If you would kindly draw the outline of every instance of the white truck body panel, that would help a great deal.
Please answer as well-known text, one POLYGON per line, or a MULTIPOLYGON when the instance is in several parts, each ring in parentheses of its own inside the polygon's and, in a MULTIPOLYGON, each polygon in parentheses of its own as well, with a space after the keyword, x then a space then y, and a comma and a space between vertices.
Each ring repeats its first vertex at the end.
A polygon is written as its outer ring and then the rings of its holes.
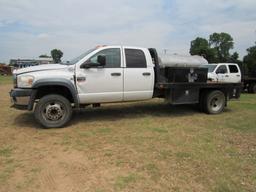
POLYGON ((212 81, 228 83, 241 83, 241 71, 238 65, 234 63, 220 63, 216 64, 208 64, 211 65, 216 65, 216 66, 213 71, 209 71, 208 74, 208 79, 211 79, 212 81), (222 70, 224 69, 223 73, 220 73, 221 69, 222 70))
POLYGON ((154 83, 154 65, 152 61, 152 59, 147 49, 143 48, 131 47, 126 47, 123 47, 123 50, 127 49, 131 49, 142 50, 144 53, 146 58, 147 66, 146 68, 127 68, 126 64, 126 60, 125 53, 123 53, 124 57, 124 96, 123 100, 126 101, 144 100, 151 99, 153 95, 154 83), (150 75, 148 76, 144 76, 143 73, 150 73, 150 75))
POLYGON ((45 65, 40 65, 34 66, 18 69, 13 71, 13 74, 21 74, 35 71, 54 70, 63 69, 67 68, 67 65, 55 64, 43 64, 45 65))
POLYGON ((110 46, 106 46, 98 49, 94 51, 81 60, 76 66, 76 76, 85 78, 85 81, 80 82, 76 80, 78 95, 81 104, 102 103, 115 102, 140 100, 151 99, 153 95, 154 83, 154 66, 150 55, 147 49, 134 47, 110 46), (105 50, 115 48, 120 49, 121 53, 121 66, 118 68, 97 68, 81 69, 80 66, 89 59, 99 52, 105 50), (145 55, 147 63, 147 68, 126 68, 125 48, 130 49, 135 49, 143 51, 145 55), (143 76, 143 73, 150 73, 150 76, 143 76), (113 73, 117 73, 121 75, 118 76, 112 76, 113 73))
POLYGON ((102 102, 104 103, 109 102, 119 102, 123 100, 123 60, 121 60, 121 68, 97 68, 81 69, 80 66, 89 59, 97 53, 103 50, 107 49, 116 48, 120 49, 121 53, 121 59, 122 55, 121 46, 107 46, 109 47, 104 47, 97 49, 88 55, 79 62, 76 66, 76 76, 85 78, 85 81, 80 82, 76 80, 78 95, 81 104, 97 103, 102 102), (121 76, 111 76, 111 73, 121 73, 121 76))
POLYGON ((19 77, 26 76, 28 71, 30 73, 28 74, 34 77, 33 85, 42 80, 57 79, 65 79, 75 86, 74 83, 74 69, 75 71, 74 65, 69 65, 71 66, 66 65, 54 64, 44 64, 46 65, 42 65, 24 68, 17 70, 15 70, 14 74, 17 75, 19 75, 19 77))

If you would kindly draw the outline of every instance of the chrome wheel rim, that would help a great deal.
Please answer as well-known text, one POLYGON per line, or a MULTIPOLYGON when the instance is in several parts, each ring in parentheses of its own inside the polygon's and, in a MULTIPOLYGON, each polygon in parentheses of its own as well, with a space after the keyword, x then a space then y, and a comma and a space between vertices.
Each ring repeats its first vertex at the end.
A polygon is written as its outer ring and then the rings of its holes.
POLYGON ((48 121, 55 122, 56 122, 63 119, 64 118, 66 114, 64 106, 61 102, 55 101, 51 101, 53 102, 49 102, 45 105, 44 106, 41 112, 44 119, 48 121))
POLYGON ((220 110, 223 106, 224 102, 224 99, 219 95, 217 95, 213 97, 210 102, 210 106, 212 110, 212 111, 216 112, 220 110))

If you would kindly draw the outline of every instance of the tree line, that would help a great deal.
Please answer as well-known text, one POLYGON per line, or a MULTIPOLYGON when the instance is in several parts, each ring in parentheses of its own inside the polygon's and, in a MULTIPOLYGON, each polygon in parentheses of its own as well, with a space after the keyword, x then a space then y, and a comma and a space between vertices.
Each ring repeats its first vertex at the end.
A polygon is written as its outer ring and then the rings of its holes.
POLYGON ((247 49, 247 53, 241 61, 239 58, 239 54, 236 52, 231 53, 231 51, 234 47, 234 40, 230 34, 222 32, 223 33, 214 33, 209 36, 209 39, 201 38, 203 37, 198 37, 195 39, 191 41, 190 52, 191 55, 198 55, 202 56, 206 59, 207 59, 209 63, 225 63, 229 62, 233 63, 237 63, 241 66, 242 65, 245 70, 249 73, 253 75, 256 75, 256 43, 252 46, 247 49))

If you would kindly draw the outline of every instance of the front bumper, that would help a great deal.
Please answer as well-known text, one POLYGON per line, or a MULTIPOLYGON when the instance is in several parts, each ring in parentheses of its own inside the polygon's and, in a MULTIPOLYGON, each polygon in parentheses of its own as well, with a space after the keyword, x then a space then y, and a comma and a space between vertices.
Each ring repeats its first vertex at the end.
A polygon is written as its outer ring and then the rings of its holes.
POLYGON ((32 106, 31 106, 33 102, 32 101, 35 94, 35 90, 31 89, 22 89, 16 88, 12 90, 11 89, 10 94, 12 106, 10 107, 13 107, 17 109, 24 110, 31 110, 32 106))

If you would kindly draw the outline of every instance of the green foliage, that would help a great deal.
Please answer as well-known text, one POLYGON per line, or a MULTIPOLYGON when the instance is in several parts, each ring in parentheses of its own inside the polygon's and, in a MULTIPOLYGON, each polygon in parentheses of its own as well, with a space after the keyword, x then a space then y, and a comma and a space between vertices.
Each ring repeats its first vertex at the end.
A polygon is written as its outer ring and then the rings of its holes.
POLYGON ((244 58, 244 63, 246 64, 249 74, 254 75, 256 75, 256 42, 255 45, 247 49, 247 54, 244 58))
POLYGON ((234 44, 233 39, 230 34, 226 33, 214 33, 210 35, 209 40, 202 38, 199 37, 192 41, 191 42, 190 54, 193 55, 199 55, 205 57, 208 61, 210 63, 232 62, 240 63, 238 59, 240 57, 236 51, 233 55, 230 55, 230 50, 233 49, 234 44))
POLYGON ((233 49, 234 45, 233 39, 230 34, 226 33, 212 33, 214 34, 210 35, 209 42, 210 46, 216 50, 218 59, 218 62, 228 62, 228 61, 230 57, 230 50, 233 49))
POLYGON ((51 55, 54 61, 54 63, 60 63, 61 61, 62 55, 63 57, 63 52, 62 51, 57 49, 53 49, 51 52, 51 55))
POLYGON ((236 52, 235 52, 231 55, 230 60, 231 61, 235 62, 238 61, 239 55, 237 52, 236 52))
POLYGON ((46 54, 43 54, 38 57, 40 58, 52 58, 46 54))
POLYGON ((207 40, 203 38, 197 37, 195 40, 191 41, 191 45, 190 52, 191 55, 198 55, 202 56, 207 59, 210 63, 214 63, 216 60, 216 53, 215 49, 210 48, 209 44, 207 40))

